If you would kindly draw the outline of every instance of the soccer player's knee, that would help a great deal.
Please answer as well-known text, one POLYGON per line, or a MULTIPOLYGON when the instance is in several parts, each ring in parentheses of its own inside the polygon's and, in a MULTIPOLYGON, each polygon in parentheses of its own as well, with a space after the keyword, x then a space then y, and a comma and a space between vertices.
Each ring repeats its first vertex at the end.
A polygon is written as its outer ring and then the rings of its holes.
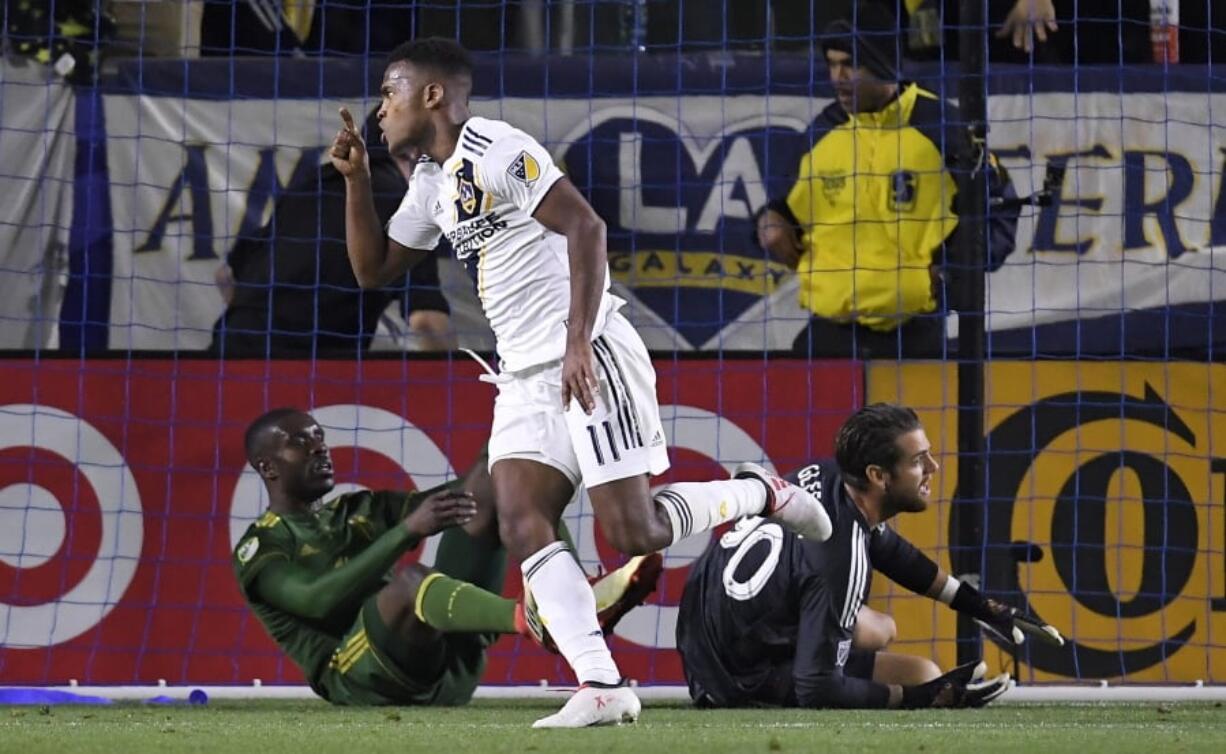
POLYGON ((858 649, 866 651, 881 651, 887 648, 894 640, 897 634, 897 625, 893 618, 887 614, 865 607, 859 612, 853 636, 853 645, 858 649))
POLYGON ((424 579, 430 572, 429 568, 417 563, 406 566, 398 572, 389 585, 396 593, 397 601, 409 606, 414 604, 419 590, 424 579))
POLYGON ((880 615, 881 619, 879 629, 880 634, 883 642, 883 646, 889 646, 897 637, 897 625, 892 616, 882 613, 880 615))
POLYGON ((534 541, 535 524, 522 517, 505 515, 498 517, 497 522, 498 526, 499 538, 511 557, 522 562, 540 548, 534 541))
POLYGON ((650 531, 645 526, 635 526, 624 520, 608 522, 602 522, 602 531, 607 542, 616 550, 627 555, 644 555, 661 549, 660 544, 654 540, 650 531))
POLYGON ((916 683, 925 683, 934 680, 942 675, 940 667, 934 662, 927 658, 915 658, 918 660, 916 672, 918 677, 916 683))

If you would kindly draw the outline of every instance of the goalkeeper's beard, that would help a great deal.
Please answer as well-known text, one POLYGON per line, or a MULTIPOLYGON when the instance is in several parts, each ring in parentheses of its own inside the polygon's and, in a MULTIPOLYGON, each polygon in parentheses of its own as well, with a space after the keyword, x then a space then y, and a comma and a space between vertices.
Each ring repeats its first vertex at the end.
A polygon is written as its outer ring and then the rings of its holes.
POLYGON ((916 489, 908 494, 904 494, 888 482, 885 485, 882 503, 883 521, 900 513, 910 513, 921 512, 927 509, 928 505, 927 501, 916 489))

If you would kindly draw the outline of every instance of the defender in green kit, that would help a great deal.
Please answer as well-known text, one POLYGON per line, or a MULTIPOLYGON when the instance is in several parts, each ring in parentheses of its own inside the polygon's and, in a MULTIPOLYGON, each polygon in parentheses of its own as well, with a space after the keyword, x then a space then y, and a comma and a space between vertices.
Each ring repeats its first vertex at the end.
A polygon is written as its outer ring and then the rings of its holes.
MULTIPOLYGON (((332 462, 322 429, 309 414, 289 408, 267 412, 250 424, 244 441, 248 460, 264 480, 270 499, 268 510, 245 532, 234 552, 234 567, 244 598, 274 640, 301 669, 315 693, 337 705, 455 705, 469 702, 485 667, 485 649, 501 634, 520 633, 552 650, 552 642, 529 607, 498 595, 505 578, 506 554, 499 541, 492 490, 483 457, 460 480, 422 492, 364 491, 321 500, 334 487, 332 462), (395 571, 396 562, 425 538, 442 531, 434 571, 417 563, 395 571)), ((663 560, 656 554, 637 558, 592 583, 601 609, 601 628, 608 634, 624 614, 654 591, 663 560)))

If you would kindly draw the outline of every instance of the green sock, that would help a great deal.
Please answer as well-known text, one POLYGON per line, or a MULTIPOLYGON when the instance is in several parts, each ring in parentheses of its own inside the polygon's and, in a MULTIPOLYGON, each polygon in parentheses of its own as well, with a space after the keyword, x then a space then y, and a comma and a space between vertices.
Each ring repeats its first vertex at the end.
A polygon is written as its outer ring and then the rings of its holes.
MULTIPOLYGON (((506 576, 506 550, 500 545, 490 545, 471 538, 461 527, 454 527, 444 531, 441 537, 434 564, 435 569, 453 578, 471 583, 483 589, 501 594, 506 576)), ((559 538, 569 546, 574 557, 578 560, 578 550, 564 521, 559 519, 557 530, 559 538)))
POLYGON ((431 574, 424 580, 419 590, 416 602, 416 614, 423 622, 442 632, 487 633, 515 633, 514 611, 515 601, 504 598, 473 585, 436 572, 431 574))

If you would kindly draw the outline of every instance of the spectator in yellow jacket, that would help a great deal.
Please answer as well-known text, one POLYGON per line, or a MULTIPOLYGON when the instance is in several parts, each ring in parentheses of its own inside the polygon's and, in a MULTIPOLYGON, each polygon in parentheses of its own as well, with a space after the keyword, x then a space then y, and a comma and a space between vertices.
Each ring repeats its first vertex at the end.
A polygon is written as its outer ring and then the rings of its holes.
MULTIPOLYGON (((852 20, 834 21, 821 40, 837 101, 825 108, 814 123, 814 146, 800 161, 797 179, 785 200, 773 200, 757 214, 758 242, 778 260, 796 270, 800 278, 800 304, 814 316, 793 345, 798 355, 893 358, 941 356, 944 344, 944 262, 958 228, 955 164, 966 142, 965 124, 955 107, 898 75, 898 52, 904 45, 890 11, 868 2, 857 6, 852 20)), ((991 214, 988 269, 997 269, 1013 249, 1018 211, 1016 207, 991 214)), ((992 158, 988 184, 993 197, 1016 197, 1005 171, 992 158)))

